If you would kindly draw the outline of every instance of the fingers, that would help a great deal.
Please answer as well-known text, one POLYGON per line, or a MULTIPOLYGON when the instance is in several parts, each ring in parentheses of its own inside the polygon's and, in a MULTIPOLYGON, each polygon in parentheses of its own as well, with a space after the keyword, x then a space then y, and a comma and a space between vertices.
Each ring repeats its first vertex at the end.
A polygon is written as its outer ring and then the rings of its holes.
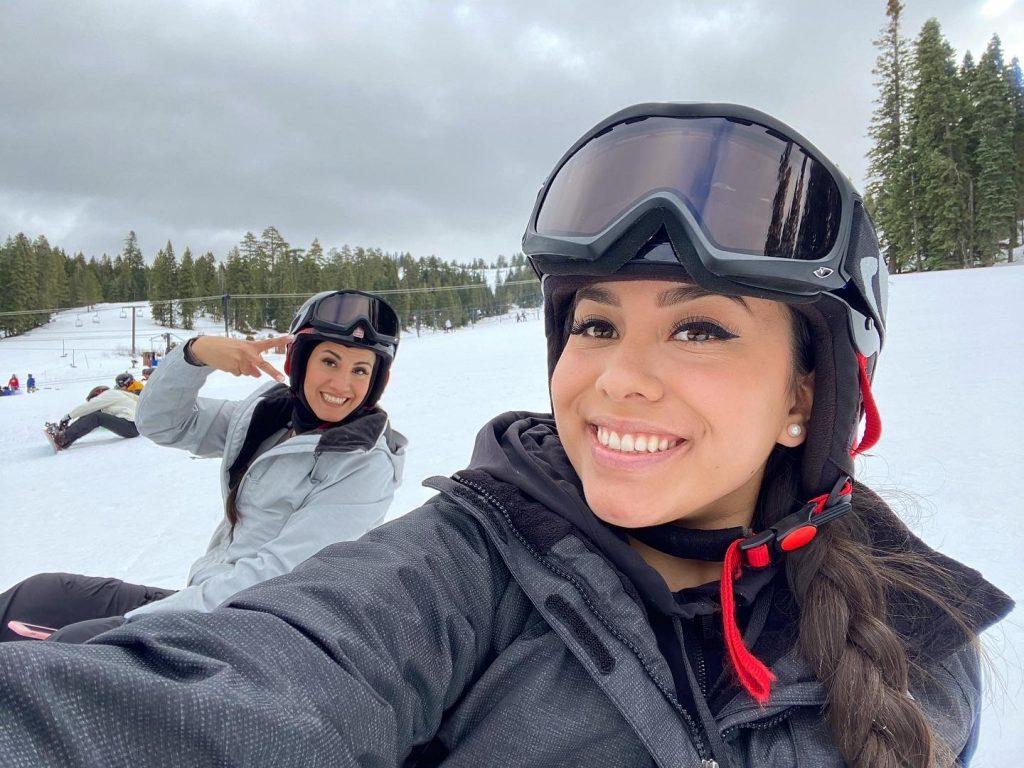
POLYGON ((284 345, 294 339, 291 335, 281 335, 283 336, 273 337, 265 340, 252 343, 255 349, 262 352, 284 345))
POLYGON ((256 365, 258 369, 266 373, 280 383, 284 382, 285 378, 274 366, 267 361, 259 357, 256 365))

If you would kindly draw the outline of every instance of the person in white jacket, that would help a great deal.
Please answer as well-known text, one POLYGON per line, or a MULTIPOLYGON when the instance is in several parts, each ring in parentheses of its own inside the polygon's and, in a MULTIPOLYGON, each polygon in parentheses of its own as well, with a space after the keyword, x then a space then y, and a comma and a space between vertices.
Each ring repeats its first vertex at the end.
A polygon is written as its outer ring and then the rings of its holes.
POLYGON ((112 389, 99 385, 91 390, 84 403, 74 408, 61 421, 61 427, 53 436, 54 441, 59 449, 65 449, 82 437, 96 429, 102 427, 123 438, 133 438, 139 435, 135 422, 135 418, 139 400, 138 396, 120 388, 112 389))
POLYGON ((126 583, 120 580, 58 573, 34 575, 0 595, 0 641, 44 637, 62 627, 51 639, 77 643, 143 613, 177 610, 211 611, 240 590, 289 571, 331 543, 355 539, 382 522, 402 475, 407 440, 389 426, 387 414, 376 405, 387 383, 399 336, 398 319, 391 307, 377 298, 354 290, 314 295, 298 312, 289 336, 254 342, 200 336, 171 351, 153 374, 139 401, 136 423, 141 434, 155 442, 206 457, 222 456, 222 515, 205 554, 191 566, 185 588, 177 591, 126 583), (197 394, 215 368, 238 375, 269 375, 276 379, 242 401, 208 399, 197 394), (290 383, 261 355, 287 341, 286 368, 290 383))

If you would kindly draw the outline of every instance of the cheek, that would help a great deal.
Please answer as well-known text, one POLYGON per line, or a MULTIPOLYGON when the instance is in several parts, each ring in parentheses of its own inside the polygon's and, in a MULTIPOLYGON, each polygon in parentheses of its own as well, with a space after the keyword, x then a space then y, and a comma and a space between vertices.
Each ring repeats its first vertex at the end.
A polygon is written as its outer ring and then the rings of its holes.
MULTIPOLYGON (((575 353, 567 348, 558 361, 551 380, 551 392, 552 406, 557 427, 565 442, 572 443, 575 433, 572 427, 579 418, 574 407, 576 400, 593 386, 595 377, 583 356, 575 353)), ((566 445, 567 451, 571 445, 566 445)))

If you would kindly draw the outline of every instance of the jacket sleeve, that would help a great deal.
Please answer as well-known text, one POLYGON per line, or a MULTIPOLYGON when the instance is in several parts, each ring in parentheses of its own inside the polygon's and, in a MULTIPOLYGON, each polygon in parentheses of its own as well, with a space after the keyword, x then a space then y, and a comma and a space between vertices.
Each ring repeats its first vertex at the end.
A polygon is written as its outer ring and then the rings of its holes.
POLYGON ((159 444, 187 450, 198 456, 215 457, 223 454, 229 423, 240 402, 198 397, 198 393, 214 368, 207 366, 193 366, 184 359, 184 345, 180 345, 169 353, 155 370, 139 398, 135 421, 139 433, 159 444))
POLYGON ((132 618, 148 613, 172 610, 188 610, 211 611, 237 592, 274 577, 290 572, 299 564, 331 544, 358 538, 383 520, 396 490, 395 474, 390 459, 380 451, 354 455, 352 472, 315 494, 289 517, 279 534, 266 542, 251 556, 239 559, 228 569, 200 583, 187 587, 164 599, 147 604, 126 614, 132 618))
POLYGON ((165 765, 169 755, 181 765, 399 766, 413 748, 437 732, 444 713, 483 670, 493 642, 495 612, 509 581, 509 573, 477 523, 457 507, 436 498, 422 508, 373 530, 358 541, 334 544, 287 575, 247 590, 213 613, 175 612, 146 616, 79 646, 45 642, 3 643, 0 652, 0 755, 5 765, 165 765))
POLYGON ((933 661, 923 668, 922 672, 912 677, 911 693, 921 707, 936 733, 958 758, 957 766, 968 766, 976 747, 982 700, 982 681, 979 649, 977 643, 970 643, 940 661, 933 661))

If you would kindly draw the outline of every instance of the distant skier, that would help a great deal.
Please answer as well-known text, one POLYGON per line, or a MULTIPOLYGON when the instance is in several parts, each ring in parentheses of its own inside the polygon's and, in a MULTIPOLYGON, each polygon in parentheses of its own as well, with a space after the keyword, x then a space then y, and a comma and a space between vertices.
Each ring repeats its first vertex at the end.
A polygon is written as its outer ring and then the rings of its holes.
POLYGON ((27 380, 27 393, 33 393, 37 391, 36 385, 36 381, 32 373, 29 373, 27 380))
POLYGON ((452 323, 450 319, 446 319, 444 326, 444 332, 447 333, 451 333, 452 331, 452 323))
POLYGON ((111 389, 105 386, 97 386, 90 391, 84 404, 78 406, 62 419, 51 435, 55 447, 59 450, 66 449, 77 440, 99 427, 105 428, 124 438, 135 438, 139 433, 135 424, 135 417, 138 400, 137 396, 122 389, 111 389))
POLYGON ((19 391, 20 383, 15 373, 9 378, 8 386, 13 392, 19 391))

